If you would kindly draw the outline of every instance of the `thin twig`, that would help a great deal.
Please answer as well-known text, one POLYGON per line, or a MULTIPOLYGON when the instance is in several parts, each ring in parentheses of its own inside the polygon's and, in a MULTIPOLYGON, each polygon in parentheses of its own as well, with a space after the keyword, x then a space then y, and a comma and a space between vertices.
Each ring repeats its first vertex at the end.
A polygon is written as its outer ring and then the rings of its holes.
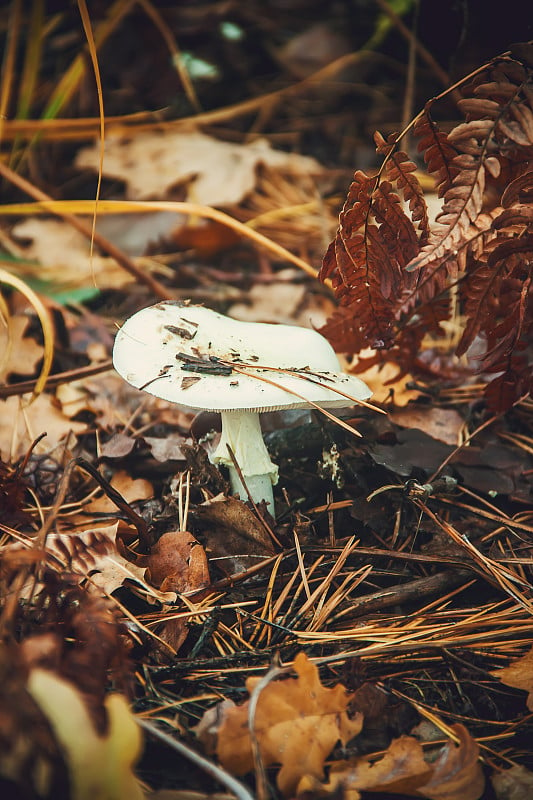
POLYGON ((279 655, 275 654, 272 665, 264 676, 263 675, 255 686, 250 695, 248 710, 248 725, 256 777, 257 800, 267 800, 269 793, 265 770, 257 738, 255 734, 255 720, 258 702, 261 694, 268 684, 282 675, 288 672, 290 668, 280 666, 279 655))
POLYGON ((157 739, 190 761, 223 785, 230 791, 234 793, 238 800, 254 800, 253 795, 247 790, 245 786, 228 773, 221 767, 211 762, 178 740, 165 733, 152 723, 137 717, 137 722, 148 734, 157 739))

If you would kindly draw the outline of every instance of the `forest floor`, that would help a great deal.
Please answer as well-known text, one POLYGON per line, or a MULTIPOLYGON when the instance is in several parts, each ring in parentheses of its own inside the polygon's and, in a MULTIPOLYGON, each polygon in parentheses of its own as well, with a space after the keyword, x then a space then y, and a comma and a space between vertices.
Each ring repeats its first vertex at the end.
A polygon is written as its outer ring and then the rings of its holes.
MULTIPOLYGON (((115 332, 135 311, 162 301, 199 304, 239 320, 325 329, 340 305, 330 282, 318 277, 356 168, 374 175, 380 164, 371 135, 399 131, 432 97, 521 37, 519 22, 495 41, 451 41, 446 54, 431 37, 410 78, 408 35, 382 4, 362 4, 356 32, 351 3, 338 3, 326 21, 319 4, 279 3, 136 4, 116 1, 104 12, 79 5, 46 16, 38 2, 2 10, 4 49, 1 96, 0 299, 0 793, 7 798, 151 798, 162 800, 236 796, 244 798, 417 797, 453 800, 528 798, 533 794, 533 595, 533 400, 524 394, 507 411, 490 408, 474 358, 455 355, 466 323, 459 300, 440 337, 425 337, 408 371, 393 356, 358 355, 335 334, 340 363, 370 386, 372 406, 352 404, 329 417, 316 408, 262 414, 265 443, 279 470, 273 511, 232 496, 226 474, 208 461, 221 429, 216 416, 169 402, 129 385, 112 368, 115 332), (98 137, 105 119, 105 154, 98 137)), ((437 200, 434 181, 408 141, 431 217, 437 200)), ((446 97, 441 115, 448 130, 461 119, 452 97, 446 97)), ((431 31, 421 2, 417 44, 431 31)), ((441 9, 442 25, 450 38, 459 21, 441 9)), ((412 31, 414 3, 405 3, 404 24, 412 31)))

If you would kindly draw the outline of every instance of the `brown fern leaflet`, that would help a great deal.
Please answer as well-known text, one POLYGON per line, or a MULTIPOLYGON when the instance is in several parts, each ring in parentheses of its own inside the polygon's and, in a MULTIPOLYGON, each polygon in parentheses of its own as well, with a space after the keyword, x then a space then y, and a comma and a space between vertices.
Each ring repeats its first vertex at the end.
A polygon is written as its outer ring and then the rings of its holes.
POLYGON ((447 301, 451 287, 456 286, 459 309, 465 321, 457 355, 465 354, 474 343, 480 352, 479 369, 485 373, 499 373, 487 389, 487 398, 493 409, 502 411, 532 390, 530 341, 533 327, 533 43, 525 43, 496 58, 458 84, 463 96, 458 105, 464 119, 446 134, 433 119, 433 108, 450 90, 431 100, 411 124, 429 174, 433 177, 442 205, 434 223, 430 224, 427 206, 413 163, 397 144, 403 134, 384 139, 378 132, 375 136, 376 148, 384 160, 377 177, 356 172, 340 217, 338 232, 325 257, 320 277, 330 278, 341 307, 322 330, 338 351, 355 353, 366 347, 383 348, 404 370, 417 370, 419 349, 425 334, 439 334, 441 323, 451 315, 447 301))

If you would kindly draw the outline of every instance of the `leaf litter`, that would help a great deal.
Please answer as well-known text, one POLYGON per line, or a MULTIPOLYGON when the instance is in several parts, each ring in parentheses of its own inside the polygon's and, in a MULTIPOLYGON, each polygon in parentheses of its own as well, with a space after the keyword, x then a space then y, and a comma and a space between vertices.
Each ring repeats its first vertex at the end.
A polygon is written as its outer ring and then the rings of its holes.
MULTIPOLYGON (((1 738, 0 774, 46 798, 66 779, 71 797, 156 797, 163 792, 174 799, 193 789, 203 799, 221 784, 240 797, 259 796, 361 798, 367 793, 464 800, 484 798, 488 778, 499 799, 530 786, 531 630, 531 400, 522 398, 505 414, 485 415, 483 387, 441 342, 417 340, 431 369, 407 356, 406 334, 388 361, 378 346, 345 363, 373 380, 387 418, 357 406, 342 419, 364 433, 358 441, 343 427, 312 413, 306 420, 265 418, 266 439, 281 457, 280 513, 276 523, 229 494, 226 481, 206 458, 219 433, 208 421, 200 436, 190 435, 194 414, 130 391, 109 372, 109 352, 116 321, 154 298, 112 259, 90 254, 86 239, 72 239, 68 222, 28 218, 12 229, 11 247, 27 280, 42 270, 54 285, 87 286, 95 279, 100 293, 91 308, 99 323, 92 332, 82 308, 62 306, 54 295, 45 301, 56 330, 54 376, 63 376, 30 404, 26 379, 35 384, 43 348, 31 308, 10 296, 2 310, 11 328, 10 354, 3 360, 0 435, 0 550, 2 718, 12 737, 1 738), (162 731, 171 732, 157 753, 164 767, 156 777, 150 759, 162 731), (21 739, 36 769, 26 773, 21 739), (79 379, 85 367, 100 369, 102 374, 79 379), (149 755, 140 757, 141 727, 149 755)), ((212 135, 152 132, 110 140, 106 178, 124 181, 130 196, 165 198, 178 187, 196 202, 225 206, 249 227, 258 226, 311 261, 335 234, 336 216, 316 180, 326 172, 318 161, 276 151, 264 142, 230 143, 212 135), (176 163, 186 141, 196 148, 188 163, 176 163)), ((186 239, 179 217, 134 244, 117 240, 144 267, 159 275, 176 295, 252 319, 324 325, 345 354, 361 336, 345 306, 337 311, 326 288, 245 244, 211 229, 209 246, 201 244, 203 229, 186 239)), ((455 188, 441 184, 447 214, 458 213, 462 232, 471 233, 466 216, 477 218, 479 196, 461 207, 471 164, 463 159, 464 172, 448 176, 455 188)), ((402 189, 421 237, 430 233, 410 166, 397 155, 386 173, 402 189)), ((500 132, 519 146, 528 124, 522 104, 519 122, 502 121, 500 132)), ((421 258, 445 256, 455 233, 423 247, 421 258)), ((395 199, 384 184, 371 213, 397 212, 395 199)), ((77 167, 97 168, 98 144, 80 154, 77 167)), ((394 295, 394 274, 383 277, 381 303, 394 295)), ((509 341, 509 332, 501 322, 491 345, 509 341)), ((524 201, 530 183, 522 176, 514 191, 524 201)), ((504 291, 522 312, 512 280, 504 291)), ((403 220, 402 235, 413 245, 413 231, 403 220)), ((460 128, 446 146, 462 141, 460 128)), ((468 131, 482 137, 488 126, 468 131)), ((390 146, 377 137, 378 151, 390 146)))

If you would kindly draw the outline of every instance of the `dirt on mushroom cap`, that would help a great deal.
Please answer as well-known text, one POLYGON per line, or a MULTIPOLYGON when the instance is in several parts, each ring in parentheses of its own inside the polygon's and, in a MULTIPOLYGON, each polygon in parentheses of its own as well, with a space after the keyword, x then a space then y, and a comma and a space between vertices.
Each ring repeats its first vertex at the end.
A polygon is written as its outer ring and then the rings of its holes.
POLYGON ((125 322, 117 335, 113 356, 116 369, 130 384, 166 400, 190 407, 217 411, 246 409, 258 411, 305 407, 308 401, 323 407, 342 407, 370 397, 371 391, 360 379, 340 372, 338 359, 328 342, 316 331, 294 326, 241 322, 200 306, 169 302, 162 302, 138 312, 125 322))

